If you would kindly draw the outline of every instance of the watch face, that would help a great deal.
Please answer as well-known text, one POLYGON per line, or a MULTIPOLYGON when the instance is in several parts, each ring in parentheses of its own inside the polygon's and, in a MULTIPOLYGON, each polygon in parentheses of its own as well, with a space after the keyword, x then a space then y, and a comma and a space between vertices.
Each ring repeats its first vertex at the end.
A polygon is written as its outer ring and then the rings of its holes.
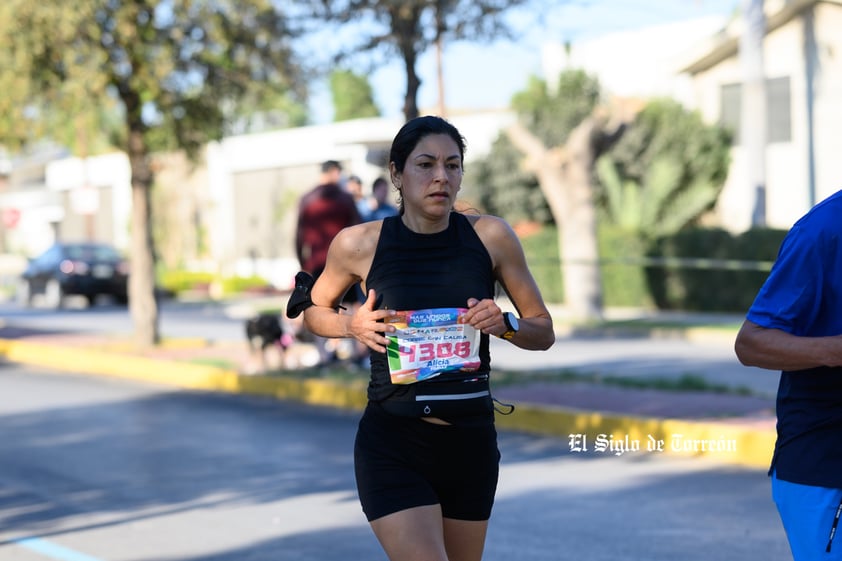
POLYGON ((510 330, 515 331, 519 331, 519 324, 517 316, 513 313, 507 312, 504 317, 506 321, 505 321, 510 330))

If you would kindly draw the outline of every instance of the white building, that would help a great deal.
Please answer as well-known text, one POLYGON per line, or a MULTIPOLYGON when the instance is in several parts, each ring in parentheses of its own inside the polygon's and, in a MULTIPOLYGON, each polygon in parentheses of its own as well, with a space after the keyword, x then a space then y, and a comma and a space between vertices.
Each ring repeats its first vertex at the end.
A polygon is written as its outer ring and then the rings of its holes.
MULTIPOLYGON (((196 167, 175 154, 154 157, 156 173, 153 195, 154 220, 159 233, 158 253, 165 258, 172 252, 179 266, 220 273, 224 276, 257 274, 284 288, 290 284, 298 268, 293 246, 299 196, 318 183, 320 163, 329 159, 340 160, 346 173, 359 175, 367 189, 378 175, 387 176, 388 149, 403 120, 372 118, 225 138, 208 146, 196 167)), ((31 256, 43 251, 58 237, 65 239, 92 238, 111 242, 124 251, 129 248, 131 213, 131 172, 127 157, 120 152, 86 159, 64 158, 52 161, 46 167, 44 187, 26 192, 0 194, 0 208, 13 205, 21 211, 20 227, 7 232, 7 245, 31 256)), ((486 155, 501 128, 515 117, 506 111, 460 115, 450 119, 465 137, 468 145, 466 162, 486 155)))
MULTIPOLYGON (((838 156, 842 125, 842 0, 793 0, 785 2, 766 0, 766 32, 763 45, 767 116, 767 135, 765 155, 766 219, 770 227, 787 229, 814 204, 842 188, 842 160, 838 156)), ((735 21, 721 33, 713 37, 682 70, 692 80, 694 104, 710 122, 724 122, 737 130, 740 118, 740 90, 744 75, 738 49, 743 22, 735 21)), ((748 179, 745 152, 738 141, 732 152, 733 164, 717 208, 718 222, 733 230, 740 231, 750 228, 756 200, 754 187, 748 179)))
MULTIPOLYGON (((713 16, 612 33, 569 45, 550 43, 545 46, 543 52, 543 74, 548 77, 557 76, 562 70, 581 68, 599 79, 601 87, 610 96, 640 98, 671 97, 687 103, 688 79, 678 71, 695 45, 718 32, 725 23, 722 18, 713 16)), ((551 78, 548 83, 552 87, 553 83, 551 78)))
MULTIPOLYGON (((767 106, 766 177, 766 225, 786 230, 816 202, 842 188, 842 160, 835 155, 842 123, 842 0, 765 0, 766 30, 764 45, 767 106)), ((570 46, 550 45, 545 50, 544 74, 552 77, 564 68, 581 68, 596 76, 609 96, 645 98, 666 95, 697 111, 710 123, 723 123, 737 130, 740 118, 740 89, 744 71, 740 58, 739 44, 743 23, 741 19, 706 18, 611 34, 570 46)), ((748 180, 744 150, 738 139, 732 151, 732 166, 716 210, 716 223, 737 233, 751 227, 756 201, 755 186, 748 180)))

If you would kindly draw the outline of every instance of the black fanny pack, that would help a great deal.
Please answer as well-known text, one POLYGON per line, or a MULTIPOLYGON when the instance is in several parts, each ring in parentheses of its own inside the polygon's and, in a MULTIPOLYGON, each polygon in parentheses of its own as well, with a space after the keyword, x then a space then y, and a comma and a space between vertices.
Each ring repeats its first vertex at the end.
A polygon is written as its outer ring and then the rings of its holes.
POLYGON ((381 407, 390 414, 402 416, 421 417, 425 416, 442 418, 475 417, 493 414, 494 406, 487 373, 459 379, 435 379, 403 386, 402 391, 393 393, 391 396, 380 402, 381 407))

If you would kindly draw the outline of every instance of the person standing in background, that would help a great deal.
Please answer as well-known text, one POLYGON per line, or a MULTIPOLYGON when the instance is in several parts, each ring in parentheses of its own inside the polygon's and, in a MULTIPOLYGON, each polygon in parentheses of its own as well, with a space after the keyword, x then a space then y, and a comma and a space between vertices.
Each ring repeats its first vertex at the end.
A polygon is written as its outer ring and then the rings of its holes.
POLYGON ((371 206, 370 199, 364 195, 362 181, 358 175, 350 175, 346 183, 346 189, 353 198, 362 221, 367 221, 371 206))
MULTIPOLYGON (((299 205, 295 244, 296 253, 301 269, 317 279, 324 270, 330 245, 336 235, 344 228, 360 223, 362 220, 353 197, 341 186, 342 166, 337 160, 327 160, 321 166, 320 183, 301 198, 299 205)), ((325 364, 332 361, 331 353, 328 352, 325 339, 315 336, 321 363, 325 364)), ((356 291, 349 290, 343 302, 356 302, 356 291)))
POLYGON ((384 177, 378 177, 374 182, 372 186, 372 199, 369 208, 370 210, 364 220, 365 221, 379 220, 391 216, 395 216, 399 214, 399 209, 388 201, 389 189, 389 184, 384 177))

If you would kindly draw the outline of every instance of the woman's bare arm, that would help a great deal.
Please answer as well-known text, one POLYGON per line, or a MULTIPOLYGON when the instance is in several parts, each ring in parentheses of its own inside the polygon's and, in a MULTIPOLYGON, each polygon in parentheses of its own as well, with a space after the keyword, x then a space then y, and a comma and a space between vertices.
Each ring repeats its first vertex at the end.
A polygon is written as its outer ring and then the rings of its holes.
MULTIPOLYGON (((477 219, 476 230, 491 255, 497 279, 504 288, 516 309, 519 317, 519 330, 510 341, 517 346, 529 350, 545 350, 551 347, 555 340, 552 318, 545 304, 535 281, 527 265, 524 253, 516 234, 504 220, 493 216, 482 216, 477 219)), ((499 336, 507 330, 499 306, 489 298, 471 305, 466 319, 477 327, 492 335, 499 336)))
POLYGON ((395 330, 392 326, 384 324, 381 320, 394 314, 394 310, 374 310, 376 295, 370 290, 366 302, 356 310, 354 314, 346 313, 339 306, 344 294, 365 276, 370 266, 378 234, 375 229, 379 228, 379 223, 365 223, 342 230, 331 243, 324 272, 317 279, 311 291, 312 306, 304 310, 304 321, 307 328, 317 335, 328 338, 355 338, 375 351, 384 352, 388 341, 382 333, 395 330))

